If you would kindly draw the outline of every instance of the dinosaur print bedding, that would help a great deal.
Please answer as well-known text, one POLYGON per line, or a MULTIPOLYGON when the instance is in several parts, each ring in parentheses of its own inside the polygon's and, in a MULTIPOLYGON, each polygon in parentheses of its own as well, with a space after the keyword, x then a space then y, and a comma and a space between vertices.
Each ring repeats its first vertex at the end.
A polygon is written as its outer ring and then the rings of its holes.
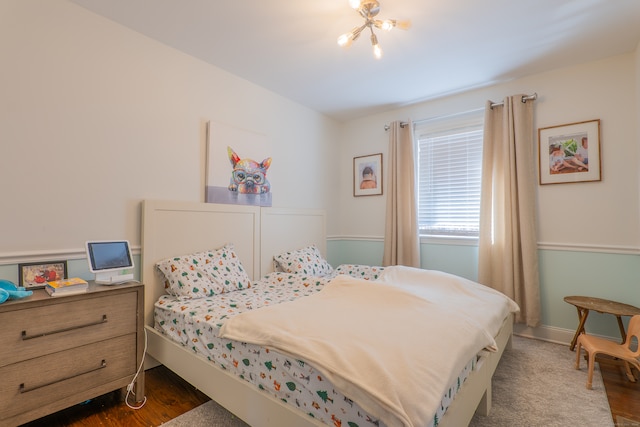
MULTIPOLYGON (((371 267, 350 266, 339 266, 333 274, 323 277, 317 277, 286 273, 271 273, 258 282, 251 283, 251 287, 210 297, 194 299, 185 301, 169 295, 162 296, 155 304, 155 327, 168 337, 185 346, 226 370, 254 384, 262 390, 280 399, 329 425, 357 427, 374 426, 386 426, 383 422, 367 413, 359 405, 335 390, 332 384, 321 373, 308 363, 261 346, 244 343, 218 337, 220 329, 228 319, 238 314, 315 294, 322 290, 329 281, 341 272, 357 277, 375 280, 382 269, 371 271, 371 267)), ((436 426, 464 381, 475 367, 477 358, 472 357, 444 394, 429 426, 436 426)))

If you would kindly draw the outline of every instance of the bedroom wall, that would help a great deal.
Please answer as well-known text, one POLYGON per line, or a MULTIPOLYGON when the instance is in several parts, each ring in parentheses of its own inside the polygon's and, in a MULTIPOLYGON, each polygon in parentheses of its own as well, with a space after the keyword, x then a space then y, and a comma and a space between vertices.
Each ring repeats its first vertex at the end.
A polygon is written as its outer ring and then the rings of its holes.
MULTIPOLYGON (((561 299, 568 295, 588 295, 616 300, 640 306, 640 295, 637 291, 637 279, 640 275, 639 166, 639 56, 637 52, 558 70, 396 109, 385 113, 365 117, 346 123, 342 141, 341 160, 342 182, 351 182, 352 157, 382 152, 386 159, 388 137, 383 126, 393 120, 418 120, 482 108, 487 100, 501 101, 504 96, 520 93, 529 94, 536 92, 534 127, 538 128, 595 119, 601 119, 602 170, 603 178, 601 182, 537 186, 537 203, 539 219, 539 246, 542 308, 542 327, 524 332, 564 342, 577 325, 576 310, 561 299)), ((330 242, 329 250, 342 256, 333 263, 346 262, 381 263, 384 230, 385 196, 353 198, 350 187, 343 187, 340 196, 341 213, 340 237, 330 242)), ((422 266, 451 272, 476 279, 477 245, 471 242, 461 245, 457 242, 424 240, 422 244, 422 266)), ((593 332, 612 337, 619 336, 614 316, 592 314, 586 326, 593 332)))
MULTIPOLYGON (((70 259, 70 275, 86 275, 83 246, 86 239, 128 238, 139 251, 139 201, 146 198, 203 201, 205 168, 205 124, 213 120, 267 135, 272 144, 274 161, 269 176, 273 186, 274 206, 327 209, 328 259, 334 265, 345 262, 380 264, 386 196, 352 197, 352 158, 360 155, 387 152, 387 136, 383 126, 393 120, 419 119, 482 108, 487 98, 496 101, 509 94, 537 92, 535 128, 598 118, 602 119, 603 182, 538 187, 540 269, 543 305, 543 326, 532 333, 563 338, 576 324, 575 310, 561 300, 567 294, 584 294, 619 300, 640 306, 635 281, 640 271, 639 164, 638 124, 640 120, 640 47, 632 53, 399 108, 342 124, 98 16, 66 1, 6 0, 0 3, 0 49, 3 53, 3 65, 0 69, 0 135, 3 162, 0 172, 0 187, 3 200, 0 232, 0 277, 17 281, 17 262, 47 259, 70 259), (340 173, 327 173, 330 164, 340 173)), ((443 240, 422 242, 422 266, 475 278, 478 246, 443 240)), ((604 335, 618 336, 611 316, 591 315, 588 328, 604 335)))
MULTIPOLYGON (((67 1, 3 0, 0 4, 0 48, 3 64, 0 70, 0 138, 2 142, 2 166, 0 172, 2 191, 2 219, 0 223, 0 277, 17 281, 16 262, 46 259, 71 259, 84 256, 85 239, 127 238, 138 251, 140 243, 140 201, 145 198, 193 201, 204 201, 206 122, 212 120, 266 135, 273 149, 270 176, 274 207, 327 209, 330 229, 337 217, 332 189, 338 187, 338 176, 325 172, 335 157, 337 145, 326 142, 338 140, 341 124, 298 104, 112 22, 67 1)), ((83 274, 84 260, 69 266, 77 274, 83 274)))
MULTIPOLYGON (((640 41, 636 47, 635 54, 635 75, 636 93, 636 118, 637 130, 636 128, 638 142, 639 142, 636 146, 637 147, 638 157, 640 159, 640 41)), ((640 168, 638 168, 638 179, 640 182, 640 168)), ((640 222, 640 214, 637 217, 638 222, 640 222)))

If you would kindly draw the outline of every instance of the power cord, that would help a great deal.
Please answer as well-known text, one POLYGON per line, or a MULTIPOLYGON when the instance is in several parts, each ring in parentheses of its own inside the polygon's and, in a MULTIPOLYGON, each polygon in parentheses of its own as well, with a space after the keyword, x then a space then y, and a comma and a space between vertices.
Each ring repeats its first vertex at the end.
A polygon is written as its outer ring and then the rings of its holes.
POLYGON ((127 386, 127 393, 125 397, 125 402, 128 407, 132 409, 137 410, 143 407, 147 401, 147 397, 145 395, 142 402, 139 406, 134 406, 128 402, 129 396, 132 392, 135 386, 135 382, 141 371, 144 365, 144 360, 146 355, 147 349, 147 335, 146 328, 143 328, 145 341, 142 360, 138 369, 136 373, 131 382, 127 386))

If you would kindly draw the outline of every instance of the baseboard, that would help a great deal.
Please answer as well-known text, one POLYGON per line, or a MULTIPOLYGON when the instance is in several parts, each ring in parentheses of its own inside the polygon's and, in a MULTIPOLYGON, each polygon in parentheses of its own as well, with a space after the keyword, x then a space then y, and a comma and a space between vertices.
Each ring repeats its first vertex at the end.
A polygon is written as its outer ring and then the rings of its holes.
MULTIPOLYGON (((543 325, 533 328, 525 325, 516 323, 514 326, 514 335, 537 339, 564 345, 569 346, 575 334, 575 330, 572 330, 543 325)), ((590 335, 598 336, 605 339, 619 342, 619 338, 600 335, 590 333, 590 335)))
POLYGON ((155 359, 147 354, 145 357, 144 364, 144 370, 147 370, 161 365, 162 364, 155 359))

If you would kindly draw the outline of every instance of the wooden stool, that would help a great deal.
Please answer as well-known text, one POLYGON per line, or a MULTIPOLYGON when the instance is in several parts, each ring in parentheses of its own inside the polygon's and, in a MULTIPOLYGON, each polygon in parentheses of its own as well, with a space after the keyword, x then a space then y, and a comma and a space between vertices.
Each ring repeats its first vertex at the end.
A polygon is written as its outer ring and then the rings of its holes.
POLYGON ((604 299, 584 296, 566 296, 564 301, 575 306, 578 312, 579 324, 570 345, 570 350, 573 351, 579 335, 586 332, 584 328, 590 310, 602 313, 611 314, 616 316, 622 340, 620 341, 624 343, 626 339, 626 335, 622 321, 620 316, 629 316, 640 315, 640 308, 630 305, 604 299))

